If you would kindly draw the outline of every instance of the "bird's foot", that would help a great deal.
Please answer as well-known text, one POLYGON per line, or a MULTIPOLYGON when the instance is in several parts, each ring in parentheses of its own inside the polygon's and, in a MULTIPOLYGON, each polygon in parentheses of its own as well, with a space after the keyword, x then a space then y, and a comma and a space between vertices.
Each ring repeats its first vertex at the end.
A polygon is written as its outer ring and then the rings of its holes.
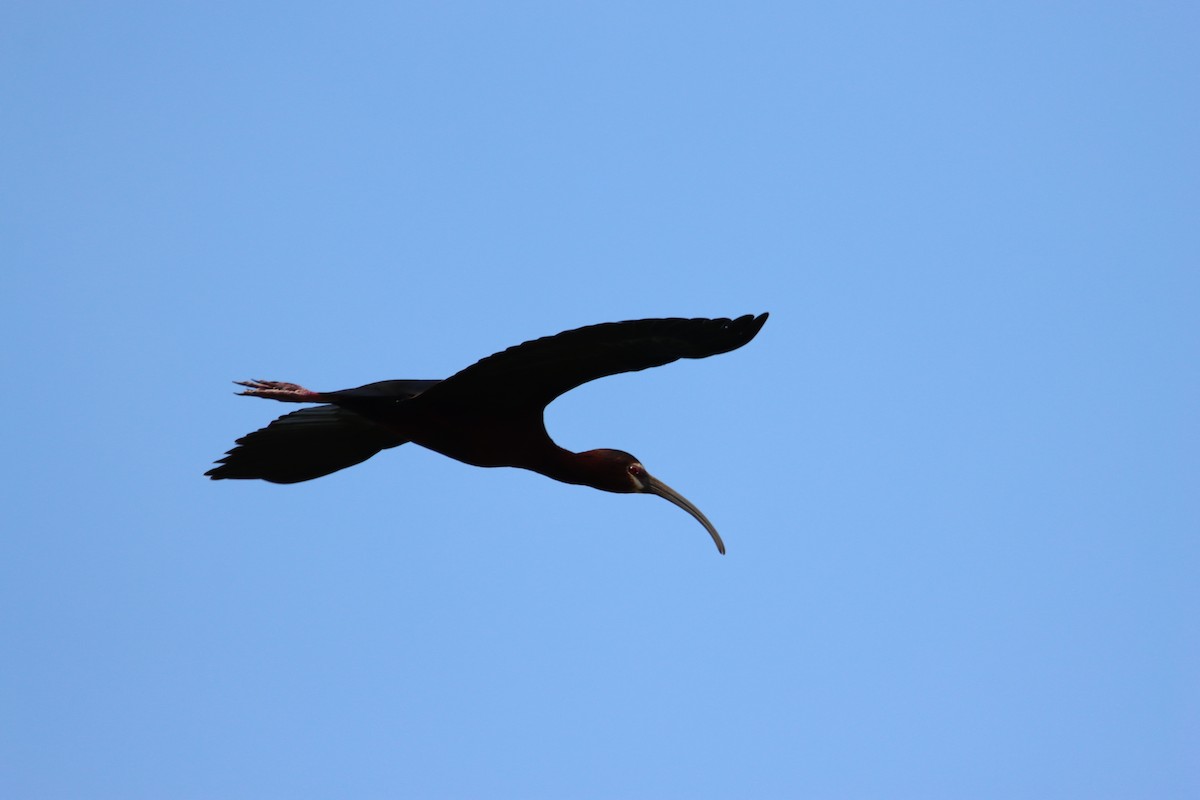
POLYGON ((283 402, 319 402, 322 395, 295 384, 275 381, 251 380, 249 381, 234 381, 238 385, 247 387, 246 391, 239 392, 240 395, 272 399, 283 402))

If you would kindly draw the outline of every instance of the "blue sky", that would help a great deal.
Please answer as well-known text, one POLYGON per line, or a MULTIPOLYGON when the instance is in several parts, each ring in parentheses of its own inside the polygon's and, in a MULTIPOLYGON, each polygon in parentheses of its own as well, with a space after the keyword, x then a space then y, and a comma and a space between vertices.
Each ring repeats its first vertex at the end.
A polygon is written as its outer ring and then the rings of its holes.
POLYGON ((7 436, 0 566, 0 795, 16 798, 791 798, 1195 797, 1200 787, 1199 399, 1200 13, 1189 3, 567 3, 299 4, 21 3, 0 10, 0 229, 7 436), (329 478, 289 487, 200 477, 233 440, 287 408, 231 395, 231 380, 261 376, 329 390, 387 378, 439 378, 510 344, 590 323, 657 316, 727 316, 771 311, 760 338, 735 353, 592 383, 553 404, 547 424, 566 448, 624 448, 705 510, 730 548, 722 559, 696 521, 660 499, 603 494, 515 470, 477 470, 408 445, 329 478))

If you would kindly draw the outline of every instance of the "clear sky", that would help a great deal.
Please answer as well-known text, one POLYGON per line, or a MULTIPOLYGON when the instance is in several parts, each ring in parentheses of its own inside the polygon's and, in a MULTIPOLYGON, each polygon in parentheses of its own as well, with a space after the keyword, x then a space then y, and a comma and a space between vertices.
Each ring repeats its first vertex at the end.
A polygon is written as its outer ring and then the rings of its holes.
POLYGON ((1192 798, 1200 796, 1200 156, 1200 7, 1193 3, 43 3, 8 3, 0 13, 0 231, 5 439, 0 577, 0 793, 6 798, 1192 798), (660 499, 606 494, 515 470, 474 469, 409 445, 315 483, 210 482, 201 475, 238 437, 288 408, 232 395, 231 379, 272 378, 330 390, 387 378, 438 378, 523 340, 597 322, 660 316, 728 316, 768 311, 759 339, 738 352, 591 383, 552 405, 547 424, 564 447, 627 449, 706 512, 729 544, 723 558, 694 519, 660 499))

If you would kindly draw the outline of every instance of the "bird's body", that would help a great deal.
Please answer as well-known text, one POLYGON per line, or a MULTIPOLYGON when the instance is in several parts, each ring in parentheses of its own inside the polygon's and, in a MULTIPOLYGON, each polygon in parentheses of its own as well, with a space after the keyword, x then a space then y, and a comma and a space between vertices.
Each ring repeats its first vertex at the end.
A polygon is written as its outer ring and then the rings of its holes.
POLYGON ((683 358, 701 358, 735 349, 752 340, 765 322, 768 314, 735 319, 652 319, 589 326, 518 345, 484 359, 445 380, 392 380, 334 392, 314 392, 293 384, 269 381, 239 382, 248 389, 241 394, 289 402, 322 404, 282 416, 265 428, 246 435, 207 475, 214 479, 260 479, 277 483, 294 483, 317 478, 363 461, 382 450, 410 442, 468 464, 484 467, 508 466, 529 469, 560 481, 621 493, 644 492, 659 494, 692 514, 708 529, 721 552, 725 550, 714 528, 694 506, 648 474, 634 456, 616 450, 568 451, 555 444, 543 426, 544 407, 565 392, 595 378, 662 365, 683 358))

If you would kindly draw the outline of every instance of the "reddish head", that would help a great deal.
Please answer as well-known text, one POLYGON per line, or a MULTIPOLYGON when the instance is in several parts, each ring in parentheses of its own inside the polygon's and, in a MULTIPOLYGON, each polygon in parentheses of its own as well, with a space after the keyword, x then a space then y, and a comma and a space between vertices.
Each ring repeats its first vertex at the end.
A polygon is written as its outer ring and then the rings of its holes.
POLYGON ((606 491, 618 493, 646 493, 660 496, 683 509, 700 522, 710 534, 720 553, 725 554, 725 546, 714 526, 696 506, 674 490, 648 473, 639 460, 627 452, 611 449, 600 449, 573 454, 573 475, 570 481, 606 491))

